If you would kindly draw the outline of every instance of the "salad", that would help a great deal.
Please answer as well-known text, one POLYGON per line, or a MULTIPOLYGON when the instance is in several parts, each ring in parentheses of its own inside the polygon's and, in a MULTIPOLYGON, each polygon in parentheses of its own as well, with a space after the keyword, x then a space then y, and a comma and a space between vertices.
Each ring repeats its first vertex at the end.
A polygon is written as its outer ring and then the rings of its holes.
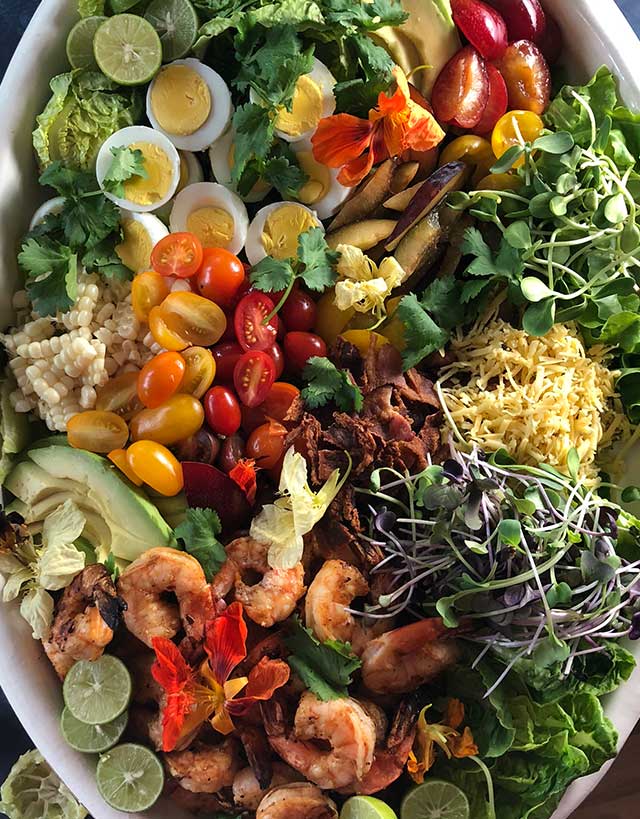
MULTIPOLYGON (((602 699, 627 681, 635 665, 629 645, 640 637, 640 488, 625 483, 626 463, 640 437, 640 116, 625 108, 609 68, 567 85, 560 28, 537 0, 77 0, 79 18, 67 36, 68 71, 50 79, 51 97, 34 125, 33 145, 44 196, 17 251, 25 287, 13 295, 16 323, 0 336, 7 360, 0 391, 0 471, 5 505, 0 514, 0 566, 3 602, 18 606, 61 684, 60 738, 96 761, 97 790, 112 809, 147 811, 163 796, 196 814, 235 819, 550 819, 571 781, 600 769, 617 751, 618 737, 602 699)), ((87 815, 36 750, 19 760, 1 790, 0 808, 12 819, 87 815)))

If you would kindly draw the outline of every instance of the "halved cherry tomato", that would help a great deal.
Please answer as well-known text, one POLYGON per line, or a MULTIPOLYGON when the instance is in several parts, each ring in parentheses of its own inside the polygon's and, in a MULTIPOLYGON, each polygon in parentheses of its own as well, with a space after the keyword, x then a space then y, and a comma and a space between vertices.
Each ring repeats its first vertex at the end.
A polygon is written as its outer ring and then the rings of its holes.
POLYGON ((151 309, 161 304, 164 299, 170 294, 171 283, 164 277, 152 270, 141 273, 135 276, 132 282, 131 294, 133 311, 139 321, 147 322, 151 309))
POLYGON ((275 377, 280 378, 285 368, 285 358, 281 347, 277 343, 274 344, 266 351, 274 361, 275 367, 275 377))
POLYGON ((487 0, 487 2, 499 12, 506 22, 509 40, 513 41, 521 39, 537 40, 543 33, 546 25, 545 13, 539 0, 487 0))
POLYGON ((148 440, 141 440, 131 445, 127 450, 127 460, 129 467, 138 477, 142 481, 161 494, 167 496, 175 496, 181 491, 184 485, 184 480, 182 466, 171 452, 164 446, 156 442, 148 440))
POLYGON ((351 308, 345 311, 339 310, 335 304, 335 292, 332 287, 324 293, 317 304, 317 315, 314 329, 317 334, 321 336, 328 345, 332 345, 340 333, 345 329, 355 313, 355 309, 351 308))
POLYGON ((178 352, 164 352, 157 355, 145 364, 139 374, 138 381, 138 396, 145 407, 152 409, 158 407, 178 391, 184 378, 186 367, 185 359, 178 352))
POLYGON ((166 349, 179 352, 190 346, 200 346, 207 347, 216 343, 222 335, 226 326, 226 318, 223 312, 215 303, 193 293, 179 292, 168 295, 161 305, 152 309, 149 316, 149 328, 156 342, 166 349))
POLYGON ((487 104, 480 120, 477 124, 474 129, 478 134, 489 134, 493 129, 498 120, 504 115, 508 108, 508 91, 504 78, 498 69, 492 63, 487 63, 486 68, 487 68, 489 83, 489 95, 487 104))
POLYGON ((189 395, 177 394, 168 399, 164 404, 153 409, 146 409, 136 415, 132 420, 130 426, 131 437, 133 441, 148 440, 169 446, 187 438, 194 434, 202 427, 204 420, 204 411, 200 402, 194 397, 189 395))
POLYGON ((204 251, 203 260, 197 275, 197 287, 200 294, 225 308, 231 307, 238 291, 245 280, 245 273, 244 264, 233 254, 224 248, 206 248, 204 251))
POLYGON ((480 120, 486 107, 489 95, 489 81, 485 62, 478 52, 470 45, 459 51, 445 66, 436 80, 432 95, 432 102, 437 119, 442 122, 453 124, 466 129, 474 128, 480 120))
POLYGON ((126 423, 117 413, 92 410, 75 414, 67 423, 67 432, 68 442, 72 447, 86 450, 92 452, 105 454, 115 449, 123 448, 129 438, 129 431, 126 423))
POLYGON ((143 482, 130 467, 128 463, 126 450, 121 448, 110 451, 107 456, 110 461, 136 486, 142 486, 143 482))
POLYGON ((284 343, 284 347, 287 364, 292 371, 301 372, 306 364, 309 358, 316 356, 321 357, 326 357, 327 351, 327 345, 321 337, 315 334, 302 332, 290 332, 285 336, 284 343))
POLYGON ((528 110, 540 115, 544 113, 549 104, 551 92, 551 74, 547 63, 540 49, 533 43, 526 40, 521 40, 510 44, 497 65, 505 81, 508 91, 510 109, 528 110))
POLYGON ((271 420, 256 428, 250 435, 246 444, 246 455, 255 461, 257 466, 264 469, 270 469, 276 466, 284 454, 284 442, 287 435, 287 430, 281 423, 271 420))
POLYGON ((204 403, 207 424, 214 432, 220 435, 229 436, 237 432, 241 424, 241 410, 237 399, 231 389, 223 386, 215 386, 207 392, 204 403))
POLYGON ((242 426, 245 432, 250 433, 259 426, 265 423, 268 419, 283 422, 293 403, 300 394, 300 390, 290 383, 276 381, 272 386, 263 403, 257 407, 251 409, 246 407, 242 407, 242 426))
POLYGON ((451 4, 454 22, 469 41, 487 61, 499 58, 504 52, 508 44, 507 27, 503 17, 493 8, 480 0, 451 0, 451 4))
POLYGON ((308 332, 313 329, 316 321, 317 313, 317 309, 315 301, 307 294, 296 287, 291 293, 285 302, 279 314, 288 331, 303 331, 308 332))
POLYGON ((159 241, 152 251, 151 262, 155 271, 164 276, 174 276, 180 278, 189 278, 197 273, 203 261, 203 250, 202 245, 198 237, 191 233, 182 232, 170 234, 159 241))
POLYGON ((238 342, 233 342, 226 342, 216 345, 211 351, 213 355, 216 366, 216 376, 217 380, 225 383, 232 383, 234 370, 237 363, 244 353, 238 342))
POLYGON ((137 387, 139 375, 139 370, 134 370, 109 379, 105 386, 99 389, 97 394, 96 409, 100 411, 113 412, 121 416, 127 421, 143 408, 138 396, 137 387))
POLYGON ((267 350, 275 343, 277 335, 277 323, 274 316, 266 325, 265 320, 273 310, 275 305, 269 297, 258 291, 253 291, 242 298, 235 311, 234 318, 235 331, 238 342, 244 350, 267 350))
POLYGON ((549 64, 555 64, 559 59, 563 51, 563 37, 561 29, 557 22, 550 14, 546 13, 546 24, 544 32, 539 36, 534 39, 549 64))
POLYGON ((255 350, 248 350, 237 362, 234 372, 234 385, 241 402, 248 407, 255 407, 263 402, 275 380, 275 365, 272 358, 266 352, 255 350))
POLYGON ((185 375, 180 387, 180 392, 192 395, 199 400, 205 394, 213 382, 216 374, 216 363, 211 351, 198 346, 185 349, 182 354, 186 365, 185 375))
POLYGON ((485 177, 496 160, 490 142, 482 137, 472 135, 467 135, 456 138, 443 149, 439 162, 442 166, 454 161, 461 161, 475 169, 477 178, 485 177))
MULTIPOLYGON (((539 137, 545 127, 541 118, 534 112, 520 110, 508 112, 500 119, 493 130, 491 141, 493 150, 497 158, 501 158, 508 149, 523 142, 532 142, 539 137)), ((514 164, 515 168, 525 163, 522 157, 514 164)))

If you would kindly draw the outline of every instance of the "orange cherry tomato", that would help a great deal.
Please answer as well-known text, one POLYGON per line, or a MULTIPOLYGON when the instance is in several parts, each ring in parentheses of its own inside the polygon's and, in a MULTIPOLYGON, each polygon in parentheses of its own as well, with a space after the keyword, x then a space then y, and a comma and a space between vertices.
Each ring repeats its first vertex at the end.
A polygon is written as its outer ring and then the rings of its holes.
POLYGON ((164 446, 156 442, 147 440, 141 440, 131 445, 127 450, 127 460, 129 468, 135 473, 140 481, 145 483, 161 494, 167 496, 175 496, 181 491, 184 485, 184 480, 182 466, 172 453, 164 446))
POLYGON ((140 322, 148 322, 149 314, 152 308, 161 304, 171 291, 171 286, 169 280, 152 270, 141 273, 134 277, 131 291, 133 311, 140 322))
POLYGON ((197 276, 197 289, 201 295, 225 307, 231 307, 245 279, 245 271, 244 266, 238 258, 228 250, 221 248, 205 248, 203 257, 203 261, 197 276))
POLYGON ((158 407, 176 393, 182 383, 186 370, 186 361, 178 352, 164 352, 157 355, 145 364, 139 374, 137 388, 139 397, 144 406, 152 409, 158 407))
POLYGON ((200 402, 191 395, 177 394, 168 399, 164 404, 153 409, 146 409, 137 414, 132 420, 130 426, 132 441, 149 440, 169 446, 187 438, 199 431, 204 421, 204 411, 200 402))
MULTIPOLYGON (((491 142, 494 153, 497 158, 502 157, 510 148, 523 142, 533 142, 541 135, 544 129, 544 124, 541 118, 536 113, 526 110, 514 110, 507 113, 498 121, 492 133, 491 142)), ((524 165, 524 158, 520 157, 514 164, 514 168, 524 165)))
POLYGON ((79 413, 73 416, 67 423, 67 435, 69 444, 73 447, 97 453, 105 454, 115 449, 123 448, 129 438, 129 432, 126 422, 118 415, 112 412, 106 412, 93 410, 79 413))
POLYGON ((440 157, 439 164, 442 166, 454 161, 462 161, 476 171, 474 181, 482 178, 488 174, 491 167, 495 164, 496 160, 492 147, 488 140, 474 135, 465 135, 455 139, 445 147, 440 157))
POLYGON ((143 482, 130 467, 128 463, 126 449, 116 449, 107 454, 108 459, 136 486, 142 486, 143 482))
POLYGON ((277 422, 271 420, 256 428, 250 435, 246 444, 246 456, 256 461, 257 466, 264 469, 270 469, 276 466, 284 454, 284 444, 287 433, 286 427, 277 422))
POLYGON ((156 342, 166 349, 179 352, 190 346, 199 346, 208 347, 214 345, 222 336, 226 328, 227 319, 223 311, 214 303, 196 294, 189 292, 175 292, 166 297, 160 306, 154 307, 149 313, 149 327, 156 342))
POLYGON ((269 419, 279 422, 283 422, 292 404, 300 394, 300 390, 292 384, 277 381, 272 386, 263 403, 255 408, 242 407, 242 426, 245 432, 250 433, 269 419))
POLYGON ((139 371, 133 370, 109 379, 105 386, 99 389, 97 394, 96 409, 100 411, 113 412, 121 416, 127 421, 143 408, 138 396, 137 387, 139 371))
POLYGON ((153 269, 163 276, 174 276, 180 278, 189 278, 196 274, 202 263, 203 257, 203 247, 198 237, 191 233, 183 232, 170 234, 159 241, 154 248, 151 257, 151 261, 153 269))
POLYGON ((199 399, 203 397, 213 382, 216 374, 216 363, 212 353, 205 348, 196 346, 188 348, 182 352, 182 356, 186 365, 186 371, 179 391, 191 395, 199 399))

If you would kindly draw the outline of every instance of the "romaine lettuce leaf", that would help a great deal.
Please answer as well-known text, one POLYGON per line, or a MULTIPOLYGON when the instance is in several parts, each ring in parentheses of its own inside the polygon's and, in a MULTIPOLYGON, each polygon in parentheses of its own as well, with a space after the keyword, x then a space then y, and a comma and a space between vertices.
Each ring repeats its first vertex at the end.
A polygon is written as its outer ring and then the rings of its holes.
POLYGON ((0 790, 0 809, 11 819, 69 819, 84 819, 87 815, 86 809, 79 804, 71 792, 51 769, 38 750, 32 750, 20 757, 11 770, 0 790))

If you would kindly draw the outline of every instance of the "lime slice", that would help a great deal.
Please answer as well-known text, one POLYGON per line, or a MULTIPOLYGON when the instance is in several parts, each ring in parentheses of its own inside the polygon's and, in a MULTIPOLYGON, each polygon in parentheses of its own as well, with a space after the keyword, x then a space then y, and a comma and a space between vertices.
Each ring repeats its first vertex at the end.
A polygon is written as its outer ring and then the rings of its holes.
POLYGON ((107 804, 117 810, 128 812, 144 811, 152 806, 160 796, 164 783, 164 774, 162 764, 156 755, 146 747, 134 744, 122 744, 103 754, 98 763, 96 773, 98 790, 107 804))
POLYGON ((109 78, 122 85, 139 85, 149 82, 160 68, 162 61, 162 47, 159 36, 151 24, 143 18, 132 14, 120 14, 108 19, 97 31, 94 40, 94 54, 100 70, 109 78))
POLYGON ((354 796, 347 800, 343 806, 340 815, 340 819, 398 819, 397 815, 391 807, 381 800, 370 796, 354 796))
POLYGON ((61 732, 68 745, 74 749, 83 753, 101 753, 113 747, 121 738, 127 725, 128 715, 126 711, 112 721, 101 725, 90 725, 77 720, 66 707, 61 714, 61 732))
POLYGON ((110 0, 110 7, 113 14, 119 14, 127 11, 137 5, 141 0, 110 0))
POLYGON ((108 19, 103 16, 91 16, 79 20, 70 31, 66 45, 66 52, 70 64, 74 69, 81 68, 93 68, 97 67, 93 46, 95 34, 100 25, 108 19))
POLYGON ((462 790, 452 783, 440 780, 431 780, 412 789, 404 798, 401 808, 401 819, 469 819, 470 813, 469 804, 466 796, 462 790))
POLYGON ((76 663, 71 669, 64 680, 63 693, 65 704, 71 713, 77 720, 92 725, 101 725, 113 721, 125 711, 130 701, 132 686, 130 674, 121 660, 109 655, 105 655, 94 662, 83 660, 76 663))
POLYGON ((162 45, 164 62, 169 62, 184 57, 191 49, 196 39, 199 26, 198 16, 190 0, 154 0, 147 9, 144 17, 154 28, 160 37, 162 45))

